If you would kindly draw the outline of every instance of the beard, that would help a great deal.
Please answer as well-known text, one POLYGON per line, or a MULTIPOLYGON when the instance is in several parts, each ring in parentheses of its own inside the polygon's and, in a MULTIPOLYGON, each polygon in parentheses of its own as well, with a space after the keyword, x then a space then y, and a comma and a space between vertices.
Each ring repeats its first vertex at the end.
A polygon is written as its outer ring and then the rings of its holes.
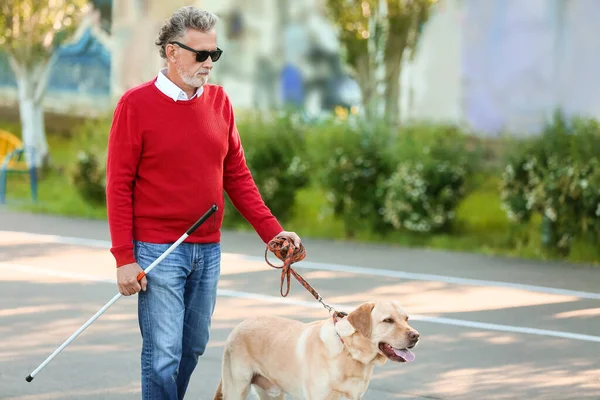
POLYGON ((181 67, 177 67, 177 71, 184 83, 192 87, 198 88, 204 86, 207 82, 210 75, 210 70, 203 68, 199 69, 199 70, 192 74, 187 74, 181 67), (208 75, 199 75, 202 73, 206 73, 208 75))

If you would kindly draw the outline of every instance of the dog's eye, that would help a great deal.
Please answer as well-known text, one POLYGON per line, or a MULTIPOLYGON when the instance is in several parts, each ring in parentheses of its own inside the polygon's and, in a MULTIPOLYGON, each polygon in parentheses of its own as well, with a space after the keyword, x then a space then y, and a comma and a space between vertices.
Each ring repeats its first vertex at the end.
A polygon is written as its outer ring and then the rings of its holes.
POLYGON ((394 322, 393 319, 389 318, 387 318, 382 321, 385 323, 392 323, 394 322))

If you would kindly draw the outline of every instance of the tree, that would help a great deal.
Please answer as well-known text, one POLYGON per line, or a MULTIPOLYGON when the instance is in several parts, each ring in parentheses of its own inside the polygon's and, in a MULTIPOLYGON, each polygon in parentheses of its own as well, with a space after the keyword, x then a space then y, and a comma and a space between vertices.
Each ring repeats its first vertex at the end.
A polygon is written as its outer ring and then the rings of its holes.
POLYGON ((346 61, 354 71, 363 96, 363 104, 368 118, 377 116, 377 111, 383 102, 385 111, 385 119, 388 123, 397 124, 400 119, 399 97, 400 93, 400 75, 405 54, 407 50, 413 58, 423 25, 428 21, 431 6, 438 0, 326 0, 330 18, 338 30, 340 42, 345 51, 346 61), (383 65, 384 73, 383 84, 385 88, 383 97, 377 96, 377 88, 380 82, 378 67, 383 65))
POLYGON ((400 116, 399 100, 400 96, 400 76, 405 52, 409 51, 408 55, 412 61, 421 34, 423 25, 429 20, 431 6, 438 0, 387 0, 387 35, 384 53, 385 77, 385 118, 388 123, 395 126, 399 124, 400 116))
POLYGON ((331 20, 337 28, 340 42, 345 52, 345 60, 354 71, 356 79, 361 90, 362 100, 366 115, 370 118, 375 115, 377 107, 376 91, 377 83, 375 76, 378 58, 382 44, 383 25, 384 21, 380 13, 379 0, 326 0, 327 9, 331 20))
POLYGON ((20 115, 24 145, 34 152, 27 152, 27 162, 31 165, 38 167, 47 162, 48 148, 45 132, 42 102, 47 85, 48 77, 55 59, 57 47, 71 36, 88 8, 87 0, 3 0, 0 6, 0 50, 6 53, 17 82, 20 115))

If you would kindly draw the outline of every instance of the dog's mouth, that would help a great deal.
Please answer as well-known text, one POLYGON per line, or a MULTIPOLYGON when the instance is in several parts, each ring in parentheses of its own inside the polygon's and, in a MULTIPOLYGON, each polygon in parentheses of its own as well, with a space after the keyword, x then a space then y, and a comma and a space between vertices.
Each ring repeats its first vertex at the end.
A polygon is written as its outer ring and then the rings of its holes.
POLYGON ((389 360, 397 362, 411 362, 415 360, 415 355, 410 350, 406 348, 402 349, 397 349, 386 343, 382 342, 379 344, 379 348, 382 352, 389 360))

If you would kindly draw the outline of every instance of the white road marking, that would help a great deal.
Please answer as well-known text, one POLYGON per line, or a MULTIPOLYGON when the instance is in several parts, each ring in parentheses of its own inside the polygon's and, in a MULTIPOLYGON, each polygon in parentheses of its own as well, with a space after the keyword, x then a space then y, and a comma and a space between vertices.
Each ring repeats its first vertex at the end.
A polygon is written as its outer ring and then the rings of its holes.
MULTIPOLYGON (((558 288, 540 286, 516 283, 500 281, 494 281, 447 276, 443 275, 415 273, 402 271, 374 268, 368 268, 356 266, 336 264, 303 261, 298 263, 294 264, 294 268, 301 268, 340 272, 371 276, 378 276, 411 280, 448 283, 460 285, 498 287, 515 289, 549 294, 570 296, 585 299, 600 300, 600 293, 589 292, 558 288)), ((108 249, 112 244, 108 241, 52 235, 4 231, 0 231, 0 233, 7 233, 28 236, 34 239, 63 244, 72 245, 78 245, 108 249)), ((234 254, 238 256, 250 261, 260 261, 264 262, 264 258, 251 256, 240 254, 234 254)))
MULTIPOLYGON (((553 337, 576 340, 594 342, 600 342, 600 336, 596 336, 569 332, 540 329, 507 325, 486 323, 481 322, 429 316, 417 315, 411 315, 412 320, 446 325, 450 325, 485 330, 499 331, 553 337)), ((86 281, 116 284, 114 279, 103 278, 90 275, 50 269, 18 264, 0 263, 0 269, 15 271, 37 275, 41 274, 71 279, 78 281, 86 281)), ((322 308, 321 303, 296 300, 293 299, 247 292, 230 290, 218 289, 218 296, 240 298, 258 300, 272 303, 301 306, 309 308, 322 308)), ((338 310, 349 312, 357 306, 355 305, 340 305, 330 304, 338 310)))

